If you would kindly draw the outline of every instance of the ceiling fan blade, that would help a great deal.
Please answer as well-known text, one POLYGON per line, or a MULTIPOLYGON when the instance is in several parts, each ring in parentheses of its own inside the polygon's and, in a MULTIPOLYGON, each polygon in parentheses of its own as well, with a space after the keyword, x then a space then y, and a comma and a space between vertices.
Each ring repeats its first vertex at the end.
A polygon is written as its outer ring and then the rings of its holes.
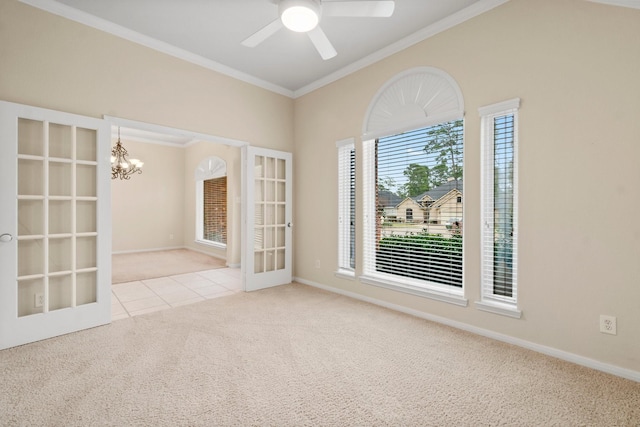
POLYGON ((282 21, 278 18, 267 25, 250 36, 244 40, 241 44, 248 47, 254 47, 261 43, 269 37, 276 33, 280 29, 283 27, 282 21))
POLYGON ((322 8, 323 16, 357 17, 389 17, 394 13, 395 3, 393 0, 383 0, 381 1, 340 1, 322 2, 322 8))
POLYGON ((318 25, 315 28, 307 33, 312 42, 321 56, 323 60, 326 60, 332 58, 337 55, 336 51, 326 35, 318 25))

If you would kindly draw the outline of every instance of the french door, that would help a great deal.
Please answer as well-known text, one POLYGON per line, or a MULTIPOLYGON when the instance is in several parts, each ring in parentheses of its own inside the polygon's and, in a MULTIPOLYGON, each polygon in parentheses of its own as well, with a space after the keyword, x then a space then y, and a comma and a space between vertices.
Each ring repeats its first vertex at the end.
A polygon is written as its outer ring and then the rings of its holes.
POLYGON ((292 211, 292 155, 289 153, 253 147, 244 147, 242 155, 243 169, 243 242, 242 255, 243 283, 245 291, 250 291, 290 283, 292 279, 292 229, 291 225, 292 211))
POLYGON ((111 265, 109 140, 110 130, 107 121, 0 101, 0 349, 7 348, 104 324, 111 322, 111 265))

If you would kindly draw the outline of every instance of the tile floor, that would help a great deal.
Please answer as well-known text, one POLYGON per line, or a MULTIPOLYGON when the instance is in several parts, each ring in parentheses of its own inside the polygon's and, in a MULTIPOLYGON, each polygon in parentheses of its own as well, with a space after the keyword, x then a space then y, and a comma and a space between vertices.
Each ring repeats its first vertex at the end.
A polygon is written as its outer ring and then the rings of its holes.
POLYGON ((157 311, 210 299, 234 294, 242 291, 241 272, 240 268, 223 268, 158 278, 112 285, 112 317, 113 321, 151 312, 157 311))

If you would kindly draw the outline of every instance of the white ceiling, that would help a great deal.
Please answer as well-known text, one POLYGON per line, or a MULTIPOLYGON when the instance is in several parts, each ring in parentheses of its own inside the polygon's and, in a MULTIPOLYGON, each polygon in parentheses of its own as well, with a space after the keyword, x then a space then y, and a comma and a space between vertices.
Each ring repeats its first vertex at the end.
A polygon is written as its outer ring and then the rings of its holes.
POLYGON ((509 0, 396 0, 394 14, 388 18, 354 18, 326 17, 319 23, 338 53, 336 57, 325 61, 320 56, 306 35, 283 29, 256 47, 251 48, 240 45, 243 40, 278 17, 277 0, 20 0, 23 2, 167 53, 293 98, 300 96, 499 5, 509 0))

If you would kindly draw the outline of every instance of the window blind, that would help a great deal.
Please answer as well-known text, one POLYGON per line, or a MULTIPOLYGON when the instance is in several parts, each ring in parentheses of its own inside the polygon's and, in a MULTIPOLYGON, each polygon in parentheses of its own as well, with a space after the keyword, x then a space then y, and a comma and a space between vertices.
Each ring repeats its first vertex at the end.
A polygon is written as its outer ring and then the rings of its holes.
POLYGON ((492 300, 514 305, 517 301, 517 125, 517 108, 519 100, 513 102, 481 109, 482 121, 482 192, 482 247, 481 251, 482 261, 482 300, 492 300))
POLYGON ((463 124, 462 119, 366 142, 365 181, 365 273, 371 275, 381 274, 393 276, 392 280, 420 285, 461 288, 463 276, 463 156, 463 124))
POLYGON ((203 187, 203 239, 217 243, 226 244, 227 240, 227 176, 204 180, 203 187))
POLYGON ((338 144, 338 220, 339 225, 338 246, 338 266, 340 269, 351 270, 355 270, 355 205, 356 201, 355 196, 355 148, 353 138, 339 143, 338 144))

